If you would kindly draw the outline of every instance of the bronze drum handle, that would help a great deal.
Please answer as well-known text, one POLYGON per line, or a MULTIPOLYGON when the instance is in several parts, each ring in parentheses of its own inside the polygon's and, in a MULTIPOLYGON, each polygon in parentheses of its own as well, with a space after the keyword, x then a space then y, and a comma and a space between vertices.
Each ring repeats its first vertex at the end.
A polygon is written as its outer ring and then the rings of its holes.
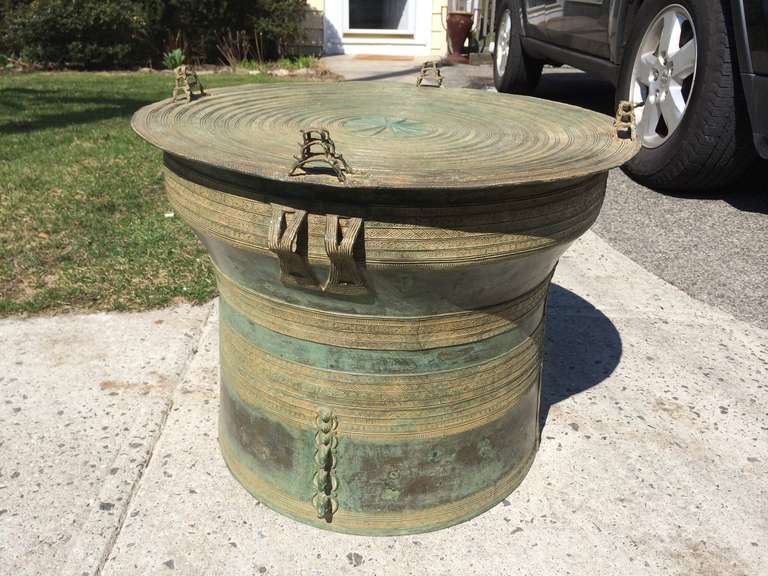
POLYGON ((197 97, 202 97, 206 95, 204 88, 195 71, 190 67, 186 65, 181 65, 175 69, 175 81, 172 93, 172 102, 176 102, 181 90, 183 90, 185 95, 185 100, 188 104, 195 98, 194 91, 196 88, 199 92, 197 97))
POLYGON ((637 137, 636 128, 636 121, 634 109, 638 104, 624 100, 619 102, 616 113, 614 126, 616 130, 617 137, 621 139, 629 139, 634 141, 637 137))
POLYGON ((305 165, 312 163, 323 163, 331 167, 340 181, 344 182, 346 178, 345 173, 352 173, 351 168, 341 154, 336 152, 336 146, 327 128, 310 128, 300 131, 303 139, 299 143, 299 154, 294 156, 295 161, 288 176, 297 176, 296 172, 300 167, 306 174, 305 165))
POLYGON ((438 62, 433 60, 431 61, 427 61, 423 63, 416 81, 416 86, 421 87, 425 79, 432 83, 429 83, 424 86, 438 87, 442 87, 443 81, 443 77, 438 66, 438 62))
POLYGON ((359 217, 346 217, 329 213, 325 215, 324 243, 329 263, 328 277, 323 286, 319 285, 309 265, 306 249, 309 215, 307 211, 271 203, 272 211, 268 233, 268 249, 277 256, 280 264, 281 280, 284 284, 301 286, 308 289, 319 289, 328 293, 352 295, 366 292, 365 279, 355 259, 355 246, 363 235, 363 219, 359 217), (299 243, 299 235, 304 235, 305 242, 299 243), (342 219, 345 224, 342 228, 342 219))

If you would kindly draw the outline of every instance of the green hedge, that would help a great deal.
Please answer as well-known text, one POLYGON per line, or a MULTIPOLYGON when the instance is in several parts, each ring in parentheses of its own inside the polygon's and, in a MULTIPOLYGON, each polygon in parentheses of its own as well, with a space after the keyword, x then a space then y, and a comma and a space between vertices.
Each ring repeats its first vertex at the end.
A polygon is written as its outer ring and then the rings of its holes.
POLYGON ((46 65, 96 68, 128 66, 148 55, 148 48, 144 41, 147 24, 140 4, 127 1, 34 0, 28 3, 19 5, 6 16, 3 23, 4 43, 10 52, 20 55, 25 60, 46 65))
POLYGON ((255 37, 260 33, 266 57, 283 57, 287 45, 299 39, 307 0, 0 0, 0 53, 17 55, 28 61, 48 66, 100 69, 152 65, 161 66, 163 52, 176 47, 184 48, 188 62, 203 62, 214 63, 220 60, 217 45, 227 30, 244 30, 255 37))

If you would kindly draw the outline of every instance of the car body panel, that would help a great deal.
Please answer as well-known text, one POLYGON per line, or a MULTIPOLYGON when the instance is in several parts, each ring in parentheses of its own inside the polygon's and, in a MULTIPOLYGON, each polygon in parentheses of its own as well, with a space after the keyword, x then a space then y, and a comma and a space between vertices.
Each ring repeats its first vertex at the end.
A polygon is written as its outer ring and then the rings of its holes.
POLYGON ((764 104, 768 102, 768 75, 746 74, 742 74, 742 82, 749 112, 753 135, 753 140, 758 153, 763 159, 768 159, 768 107, 764 104))
POLYGON ((551 42, 557 45, 587 54, 604 58, 610 60, 609 36, 610 0, 558 0, 547 6, 547 29, 551 42))
POLYGON ((524 28, 525 36, 545 41, 549 40, 547 28, 548 4, 553 0, 525 0, 524 28))
POLYGON ((749 57, 751 61, 752 70, 741 70, 744 72, 768 75, 768 0, 744 0, 743 5, 744 21, 749 51, 749 57))

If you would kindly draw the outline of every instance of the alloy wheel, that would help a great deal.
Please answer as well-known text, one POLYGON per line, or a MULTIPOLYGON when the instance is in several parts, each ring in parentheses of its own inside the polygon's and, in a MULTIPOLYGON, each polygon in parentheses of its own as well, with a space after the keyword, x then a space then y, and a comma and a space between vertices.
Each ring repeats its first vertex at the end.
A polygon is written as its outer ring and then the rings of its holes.
POLYGON ((496 68, 498 76, 502 76, 505 72, 509 55, 512 24, 511 14, 509 10, 505 10, 502 14, 498 31, 498 36, 496 40, 496 68))
POLYGON ((697 65, 697 37, 692 17, 685 7, 674 4, 664 8, 652 21, 645 33, 635 57, 629 88, 629 100, 636 104, 635 112, 638 130, 643 146, 647 148, 656 148, 665 142, 680 125, 689 103, 694 85, 697 65))

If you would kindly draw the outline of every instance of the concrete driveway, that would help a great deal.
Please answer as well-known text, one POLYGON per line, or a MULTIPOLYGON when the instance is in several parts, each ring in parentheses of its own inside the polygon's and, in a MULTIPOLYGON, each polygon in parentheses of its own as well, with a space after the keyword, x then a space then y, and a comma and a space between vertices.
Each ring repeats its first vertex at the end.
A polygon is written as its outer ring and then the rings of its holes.
MULTIPOLYGON (((656 207, 656 199, 617 173, 611 176, 606 211, 597 228, 609 241, 590 231, 565 254, 554 278, 548 311, 541 418, 542 444, 528 477, 502 504, 469 522, 435 533, 392 538, 342 536, 297 524, 260 505, 230 476, 218 452, 216 440, 218 350, 216 304, 133 314, 72 315, 0 323, 0 574, 27 575, 333 575, 337 574, 394 575, 759 575, 768 574, 768 331, 688 294, 650 271, 669 226, 661 212, 677 205, 687 210, 738 210, 725 200, 671 199, 667 208, 656 207), (645 195, 652 218, 630 227, 610 198, 621 198, 633 208, 645 195), (621 248, 622 235, 646 237, 641 251, 651 255, 646 263, 621 248), (656 236, 643 228, 661 227, 656 236)), ((666 257, 686 267, 687 253, 666 257)), ((692 235, 696 216, 686 216, 692 235)))

